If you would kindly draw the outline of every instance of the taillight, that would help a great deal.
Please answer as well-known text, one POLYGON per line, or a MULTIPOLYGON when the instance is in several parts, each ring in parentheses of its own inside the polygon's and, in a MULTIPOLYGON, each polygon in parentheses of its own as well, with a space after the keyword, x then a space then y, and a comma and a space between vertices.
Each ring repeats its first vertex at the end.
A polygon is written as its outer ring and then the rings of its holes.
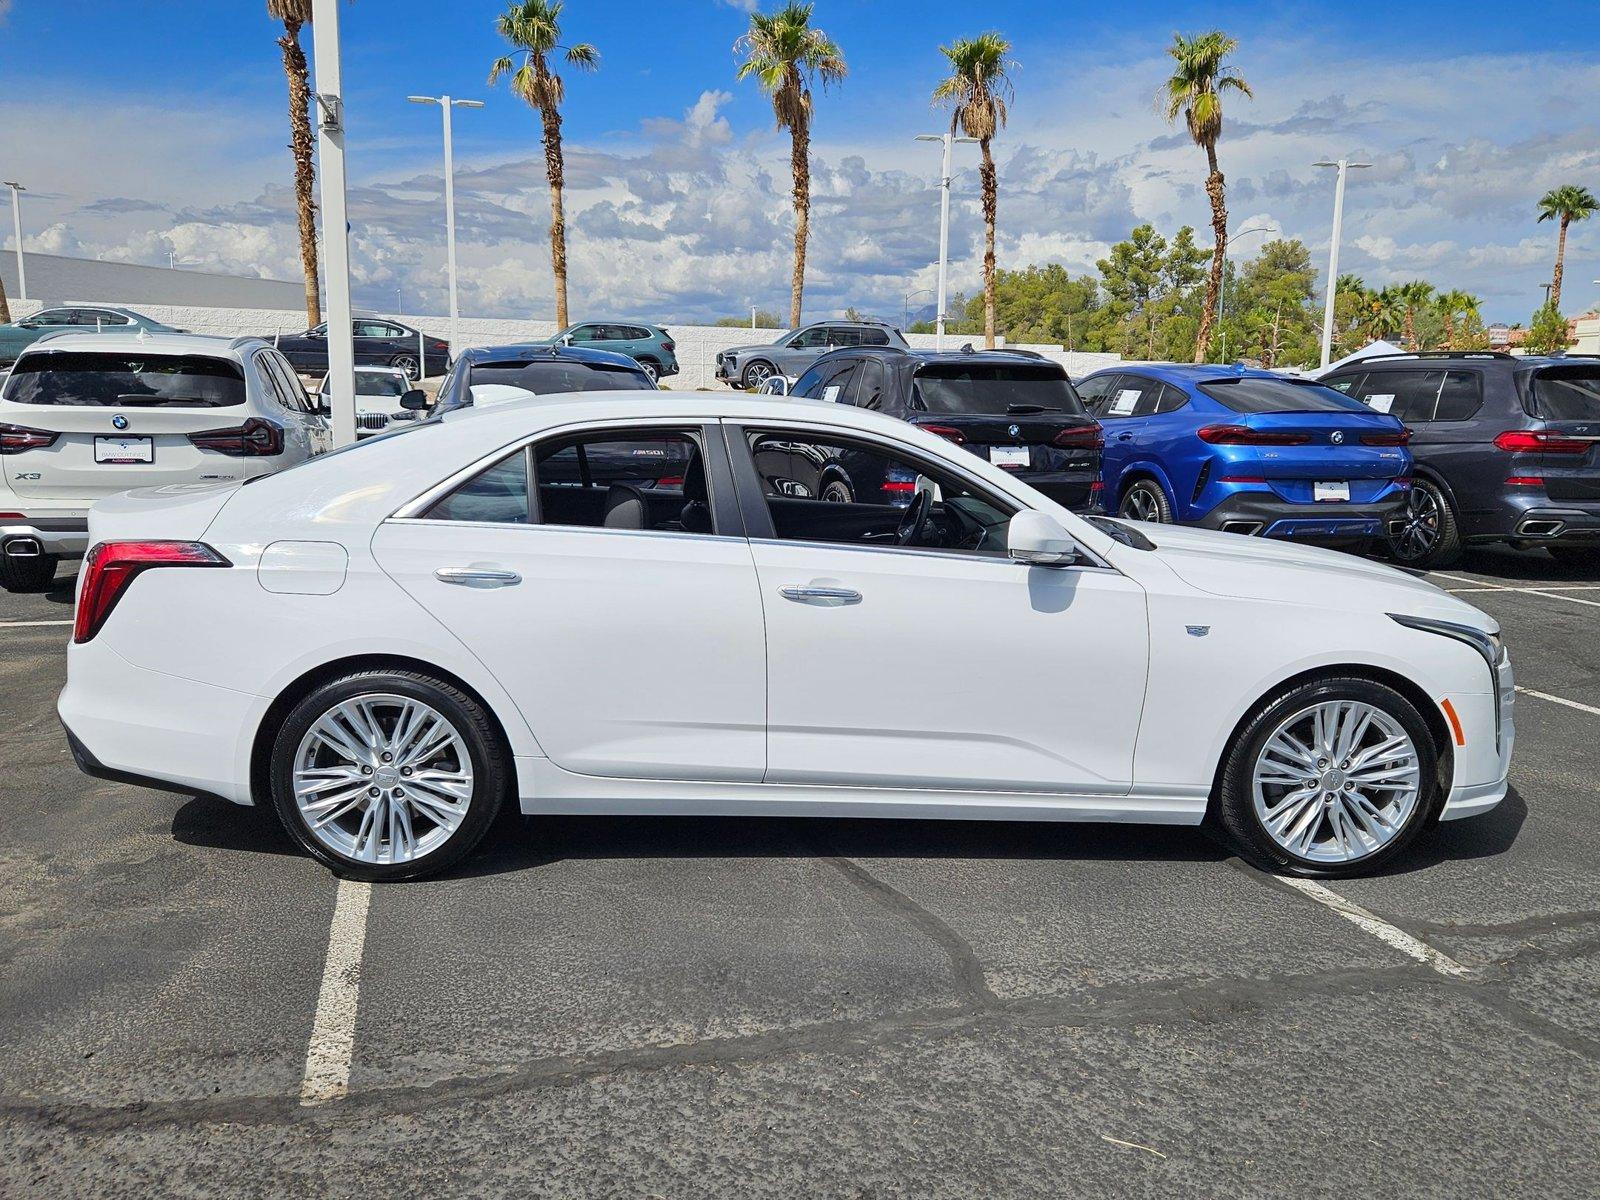
POLYGON ((935 424, 923 424, 920 428, 957 444, 964 444, 967 440, 965 435, 959 428, 935 424))
POLYGON ((1224 475, 1219 478, 1219 482, 1241 484, 1267 484, 1267 479, 1261 476, 1245 475, 1224 475))
POLYGON ((1373 446, 1406 446, 1411 439, 1413 432, 1410 428, 1403 428, 1399 431, 1392 432, 1362 434, 1360 439, 1363 444, 1373 446))
POLYGON ((85 643, 96 635, 136 575, 155 567, 229 567, 232 563, 204 543, 177 541, 100 542, 89 551, 81 570, 82 578, 74 624, 73 642, 85 643))
POLYGON ((60 434, 54 432, 42 431, 9 424, 0 424, 0 454, 12 454, 34 449, 45 448, 53 444, 60 434))
POLYGON ((448 343, 444 341, 435 341, 429 348, 436 351, 445 352, 450 348, 448 343))
POLYGON ((663 341, 661 344, 664 351, 670 353, 675 352, 675 343, 671 341, 663 341))
POLYGON ((242 426, 204 431, 188 435, 190 441, 196 447, 238 457, 280 455, 284 450, 284 428, 271 420, 253 417, 245 421, 242 426))
POLYGON ((1052 440, 1054 446, 1070 449, 1093 449, 1098 450, 1103 447, 1103 432, 1099 423, 1089 425, 1068 427, 1058 432, 1052 440))
POLYGON ((1410 477, 1396 477, 1391 480, 1392 485, 1398 489, 1402 490, 1411 489, 1413 481, 1410 477))
POLYGON ((899 481, 895 480, 884 481, 880 488, 883 492, 894 494, 910 494, 915 492, 917 484, 914 480, 899 481))
POLYGON ((1197 436, 1206 443, 1229 445, 1303 445, 1312 441, 1308 433, 1257 430, 1241 425, 1213 425, 1204 427, 1197 431, 1197 436))
POLYGON ((1532 430, 1514 430, 1500 433, 1493 442, 1500 449, 1510 452, 1528 452, 1562 454, 1585 454, 1592 443, 1582 439, 1567 437, 1555 432, 1532 430))

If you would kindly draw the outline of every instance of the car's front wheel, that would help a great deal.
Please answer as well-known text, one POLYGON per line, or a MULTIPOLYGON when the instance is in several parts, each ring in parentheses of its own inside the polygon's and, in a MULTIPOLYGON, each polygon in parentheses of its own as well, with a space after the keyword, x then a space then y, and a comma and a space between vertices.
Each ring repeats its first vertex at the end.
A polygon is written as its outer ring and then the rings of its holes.
POLYGON ((1294 686, 1269 699, 1248 720, 1229 749, 1215 800, 1216 818, 1240 852, 1271 870, 1297 875, 1338 877, 1369 872, 1399 854, 1433 815, 1439 800, 1437 749, 1425 719, 1409 699, 1386 685, 1357 677, 1331 677, 1294 686))
POLYGON ((776 372, 770 363, 760 360, 756 360, 747 365, 742 374, 742 384, 748 390, 757 390, 776 372))
POLYGON ((401 880, 435 873, 457 863, 473 849, 492 823, 511 778, 511 767, 489 717, 475 699, 450 684, 417 672, 359 671, 320 685, 297 703, 284 720, 272 745, 270 778, 273 802, 286 829, 309 853, 344 877, 363 880, 401 880))

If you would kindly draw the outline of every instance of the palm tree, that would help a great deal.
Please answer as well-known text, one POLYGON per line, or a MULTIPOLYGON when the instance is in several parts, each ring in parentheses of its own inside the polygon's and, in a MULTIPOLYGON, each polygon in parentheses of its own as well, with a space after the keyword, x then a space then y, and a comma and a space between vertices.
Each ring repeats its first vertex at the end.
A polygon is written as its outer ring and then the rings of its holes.
POLYGON ((1224 65, 1224 60, 1237 49, 1238 41, 1217 30, 1190 39, 1176 34, 1168 52, 1178 65, 1158 93, 1158 103, 1170 123, 1183 113, 1191 139, 1206 152, 1209 171, 1205 187, 1211 204, 1214 245, 1196 343, 1194 362, 1206 362, 1218 306, 1227 241, 1227 220, 1224 177, 1218 166, 1216 148, 1222 128, 1221 92, 1230 89, 1252 98, 1252 89, 1234 67, 1224 65))
POLYGON ((1572 221, 1587 219, 1600 209, 1600 203, 1591 192, 1581 186, 1567 185, 1550 190, 1539 202, 1539 222, 1554 218, 1559 222, 1558 245, 1553 274, 1549 302, 1559 312, 1564 270, 1564 256, 1568 227, 1572 221))
POLYGON ((1438 295, 1436 305, 1444 322, 1447 349, 1456 349, 1456 322, 1460 317, 1478 318, 1480 301, 1477 297, 1458 289, 1454 289, 1438 295))
POLYGON ((986 347, 994 347, 996 327, 995 274, 996 267, 997 175, 991 148, 992 139, 1006 123, 1013 90, 1007 74, 1011 44, 998 33, 989 32, 972 39, 959 39, 940 49, 949 61, 953 73, 934 89, 933 102, 952 105, 951 134, 959 127, 965 136, 978 139, 981 153, 980 182, 986 233, 983 265, 985 336, 986 347))
POLYGON ((1395 290, 1403 312, 1403 332, 1407 348, 1414 351, 1418 349, 1415 319, 1417 311, 1432 302, 1434 291, 1433 286, 1423 281, 1413 281, 1399 286, 1395 290))
POLYGON ((309 113, 311 100, 307 62, 300 41, 300 28, 312 19, 312 0, 267 0, 268 16, 283 23, 284 33, 278 40, 288 84, 291 139, 290 147, 295 166, 295 191, 308 327, 313 327, 321 323, 316 234, 316 207, 313 193, 315 178, 313 154, 314 142, 309 113))
POLYGON ((770 96, 777 126, 788 130, 791 136, 792 199, 796 218, 791 289, 790 328, 800 327, 810 210, 809 144, 813 111, 812 82, 819 79, 824 86, 842 81, 848 69, 840 49, 823 31, 810 26, 813 4, 791 2, 774 14, 750 13, 750 28, 734 43, 734 53, 745 56, 736 73, 739 80, 754 76, 770 96))
POLYGON ((512 47, 512 53, 499 57, 493 64, 487 81, 492 87, 504 73, 511 73, 510 87, 514 94, 539 112, 542 123, 545 163, 551 198, 550 233, 557 326, 564 329, 568 324, 567 259, 563 198, 564 176, 560 107, 565 97, 562 78, 551 70, 550 59, 559 53, 571 67, 591 71, 599 66, 599 53, 593 45, 582 43, 568 47, 561 43, 560 19, 564 6, 561 0, 512 0, 507 10, 497 18, 496 30, 512 47))
POLYGON ((1391 338, 1402 329, 1405 318, 1404 304, 1397 290, 1391 287, 1386 287, 1374 292, 1367 292, 1365 300, 1365 310, 1361 324, 1364 334, 1373 340, 1391 338))

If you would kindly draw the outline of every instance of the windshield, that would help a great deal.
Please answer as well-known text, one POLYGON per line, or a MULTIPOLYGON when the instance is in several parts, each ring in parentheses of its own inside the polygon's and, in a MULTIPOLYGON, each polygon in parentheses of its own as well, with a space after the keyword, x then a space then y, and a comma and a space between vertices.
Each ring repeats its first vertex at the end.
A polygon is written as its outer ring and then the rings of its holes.
POLYGON ((584 363, 571 360, 523 361, 495 361, 472 364, 467 382, 473 388, 483 385, 502 385, 541 395, 573 392, 615 390, 652 390, 652 385, 642 370, 607 364, 584 363))
POLYGON ((1285 379, 1247 378, 1208 381, 1198 385, 1201 391, 1230 410, 1243 414, 1297 412, 1370 412, 1366 405, 1321 384, 1295 382, 1285 379))
POLYGON ((409 381, 401 375, 389 372, 364 371, 356 369, 356 394, 366 396, 399 397, 409 390, 409 381))
POLYGON ((245 382, 240 365, 228 360, 195 356, 148 354, 119 354, 51 351, 23 356, 14 367, 4 390, 4 399, 19 404, 86 407, 121 406, 204 408, 240 405, 245 402, 245 382))
POLYGON ((1547 420, 1600 420, 1600 364, 1575 364, 1547 368, 1535 374, 1532 383, 1533 416, 1547 420))
POLYGON ((1085 413, 1085 409, 1061 368, 1052 364, 981 363, 935 363, 923 367, 915 374, 914 389, 922 409, 930 413, 960 415, 992 415, 1035 412, 1085 413))

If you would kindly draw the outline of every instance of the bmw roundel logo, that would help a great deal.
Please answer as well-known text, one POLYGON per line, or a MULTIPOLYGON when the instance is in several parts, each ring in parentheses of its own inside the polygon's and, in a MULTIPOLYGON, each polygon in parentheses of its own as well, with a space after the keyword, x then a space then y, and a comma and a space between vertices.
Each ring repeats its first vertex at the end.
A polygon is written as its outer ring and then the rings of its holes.
POLYGON ((1330 440, 1334 444, 1342 444, 1344 440, 1344 435, 1342 431, 1336 431, 1331 434, 1330 440))
POLYGON ((1020 426, 1016 424, 1013 424, 1008 427, 1008 434, 1013 437, 1019 437, 1021 433, 1020 426))
POLYGON ((129 422, 126 416, 119 414, 112 417, 111 422, 114 428, 121 430, 125 430, 128 426, 129 422))

